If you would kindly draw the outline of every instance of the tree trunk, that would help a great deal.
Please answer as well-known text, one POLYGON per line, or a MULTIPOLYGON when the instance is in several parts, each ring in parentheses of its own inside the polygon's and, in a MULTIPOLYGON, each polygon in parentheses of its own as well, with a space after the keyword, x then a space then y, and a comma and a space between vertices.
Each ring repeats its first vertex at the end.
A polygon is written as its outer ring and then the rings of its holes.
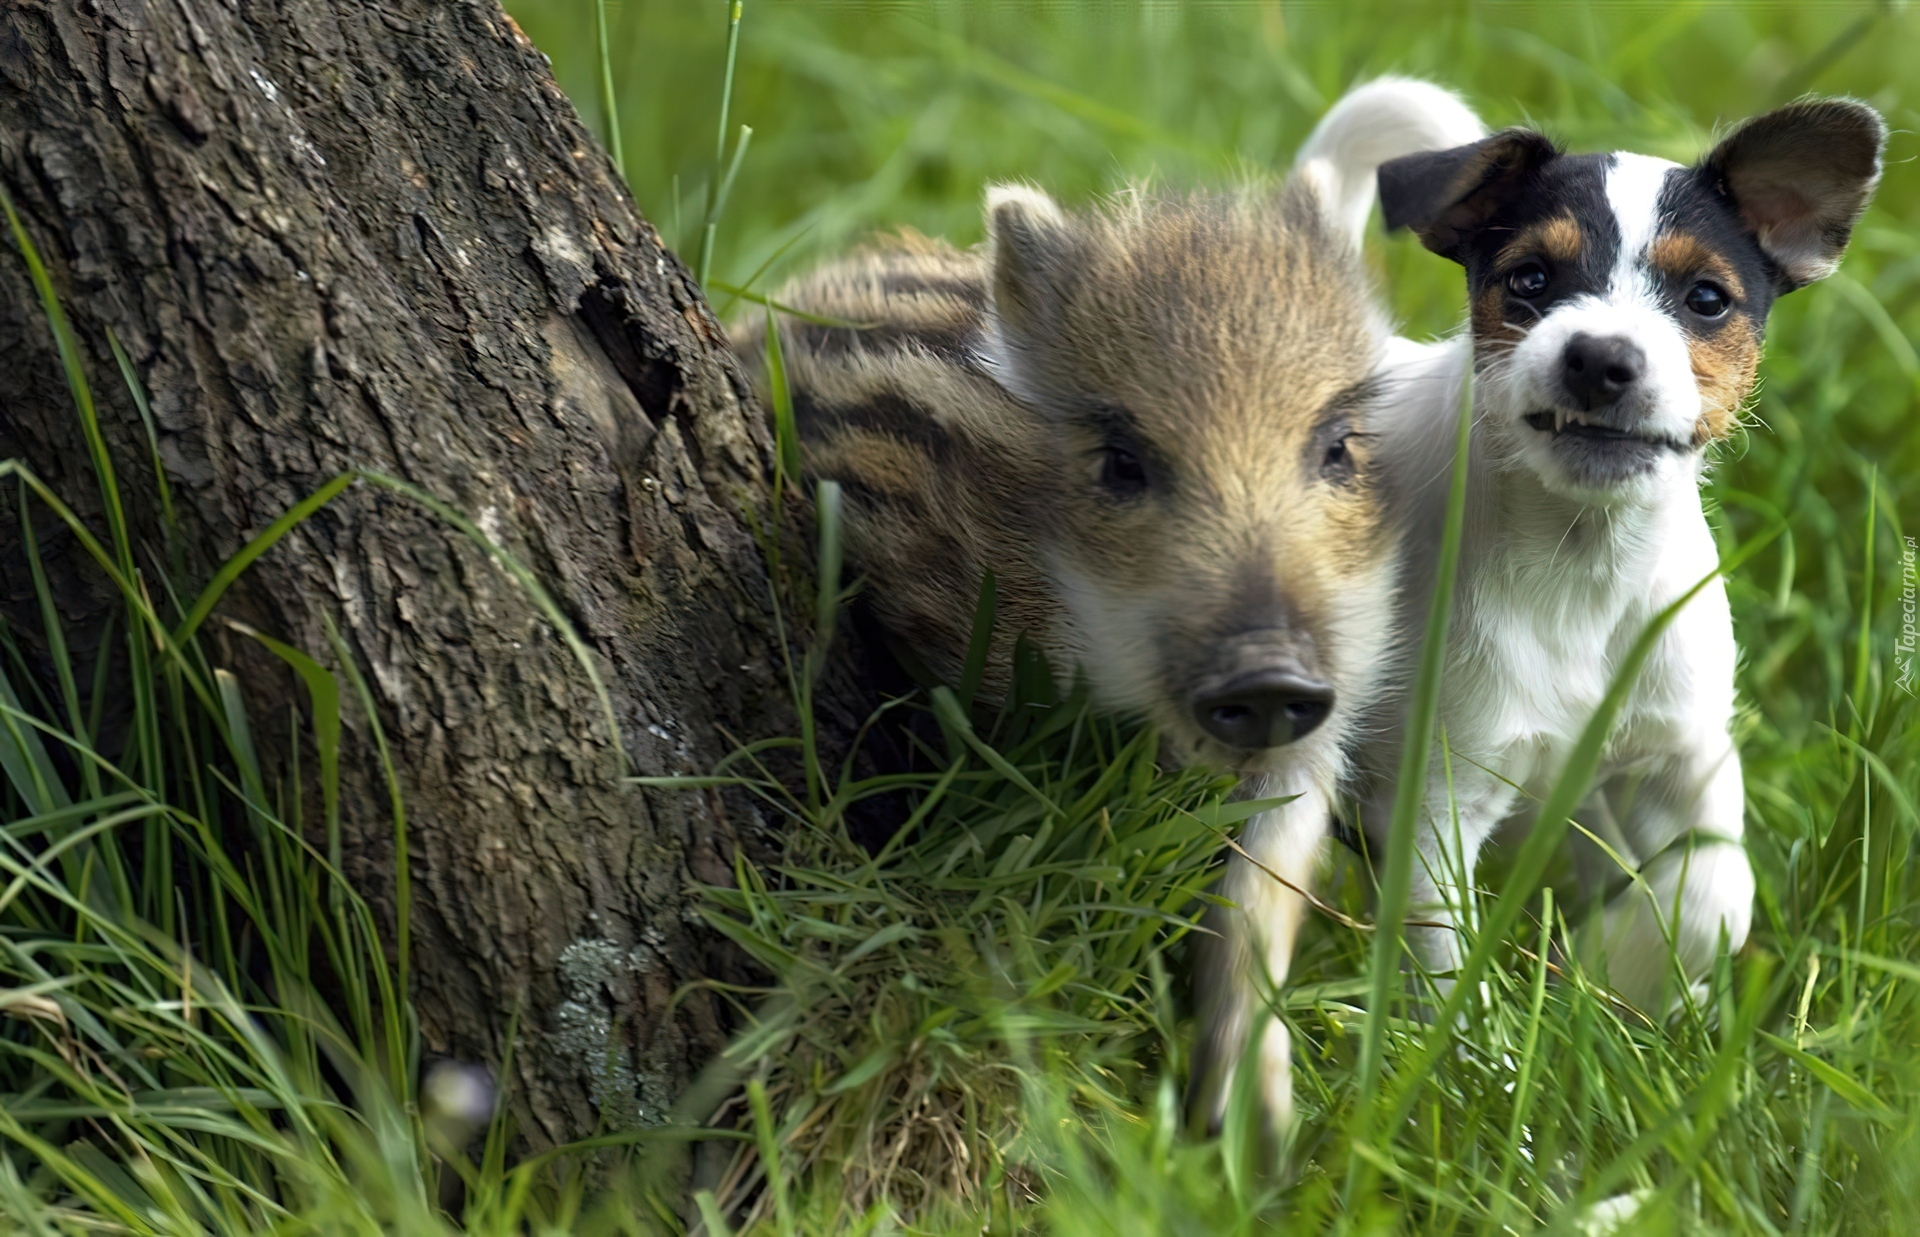
MULTIPOLYGON (((632 768, 624 771, 587 678, 525 594, 463 535, 412 502, 366 484, 348 490, 252 567, 223 610, 326 660, 328 618, 369 676, 411 822, 414 993, 427 1053, 498 1063, 510 1014, 523 1010, 511 1089, 523 1132, 537 1145, 612 1126, 653 1123, 722 1036, 718 1010, 701 994, 671 1007, 675 988, 715 967, 715 945, 690 922, 690 884, 728 879, 735 838, 718 797, 634 790, 621 775, 704 771, 738 739, 789 727, 765 566, 748 514, 767 515, 772 444, 719 327, 684 268, 643 219, 535 50, 493 0, 0 0, 0 171, 50 267, 88 356, 106 437, 142 543, 164 541, 147 437, 105 342, 115 331, 150 392, 189 585, 197 587, 250 537, 341 470, 360 467, 397 476, 452 504, 536 572, 600 661, 632 768)), ((0 274, 0 458, 20 456, 99 528, 100 502, 50 337, 20 261, 4 256, 0 274)), ((352 729, 343 777, 349 874, 392 922, 393 829, 369 734, 352 729)), ((54 579, 69 630, 95 638, 110 602, 94 572, 69 554, 54 579)), ((0 604, 19 616, 28 591, 9 500, 0 514, 0 604)), ((300 697, 258 665, 256 717, 300 697)), ((231 663, 252 664, 237 638, 223 648, 231 663)))

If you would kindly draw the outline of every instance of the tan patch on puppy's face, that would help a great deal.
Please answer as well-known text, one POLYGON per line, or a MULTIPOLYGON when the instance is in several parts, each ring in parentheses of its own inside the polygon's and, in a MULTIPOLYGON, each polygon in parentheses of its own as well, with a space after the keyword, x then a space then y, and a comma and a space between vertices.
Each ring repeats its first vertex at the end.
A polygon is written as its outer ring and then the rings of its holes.
POLYGON ((1505 314, 1507 297, 1504 273, 1479 289, 1473 296, 1470 308, 1471 325, 1477 349, 1488 354, 1504 353, 1516 346, 1526 336, 1523 328, 1506 320, 1505 314))
POLYGON ((1759 334, 1748 317, 1730 310, 1727 322, 1711 334, 1691 336, 1688 343, 1691 366, 1701 394, 1702 410, 1693 432, 1696 445, 1728 435, 1737 423, 1740 409, 1754 385, 1761 350, 1759 334))
POLYGON ((1648 262, 1656 276, 1683 297, 1686 289, 1700 282, 1715 284, 1728 296, 1730 307, 1719 320, 1693 319, 1687 322, 1690 363, 1701 397, 1701 412, 1693 430, 1696 446, 1729 434, 1738 422, 1739 413, 1756 379, 1761 343, 1760 329, 1745 308, 1746 291, 1732 263, 1697 236, 1686 232, 1668 232, 1656 238, 1648 250, 1648 262))
POLYGON ((1490 353, 1506 352, 1519 343, 1527 329, 1507 320, 1508 296, 1506 283, 1510 273, 1529 263, 1540 263, 1551 275, 1560 268, 1573 266, 1579 259, 1584 241, 1577 222, 1568 214, 1535 222, 1518 231, 1495 257, 1492 277, 1473 294, 1470 310, 1472 329, 1481 348, 1490 353))
POLYGON ((1710 280, 1722 286, 1737 304, 1745 298, 1745 290, 1732 265, 1698 238, 1688 233, 1668 232, 1658 237, 1648 249, 1648 262, 1661 277, 1674 281, 1710 280))
POLYGON ((1578 261, 1582 248, 1582 234, 1576 221, 1569 215, 1561 215, 1531 224, 1516 235, 1500 252, 1496 259, 1496 265, 1503 274, 1530 258, 1543 258, 1552 264, 1567 265, 1578 261))

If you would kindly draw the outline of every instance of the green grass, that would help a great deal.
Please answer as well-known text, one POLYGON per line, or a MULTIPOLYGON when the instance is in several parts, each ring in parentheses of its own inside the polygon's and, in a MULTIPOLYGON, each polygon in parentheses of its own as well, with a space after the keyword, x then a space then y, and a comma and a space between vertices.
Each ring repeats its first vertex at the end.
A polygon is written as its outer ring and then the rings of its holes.
MULTIPOLYGON (((1016 6, 748 4, 732 34, 722 0, 510 5, 591 122, 615 132, 638 203, 711 286, 766 291, 870 230, 902 224, 972 242, 985 181, 1025 176, 1072 200, 1147 174, 1184 184, 1281 166, 1323 107, 1356 78, 1397 69, 1462 87, 1493 124, 1530 119, 1571 143, 1691 157, 1723 123, 1813 89, 1868 98, 1897 130, 1886 180, 1840 275, 1779 304, 1751 427, 1725 450, 1708 489, 1742 646, 1740 735, 1760 892, 1752 941, 1716 967, 1706 1000, 1656 1027, 1557 960, 1580 915, 1553 855, 1527 852, 1483 875, 1517 895, 1480 908, 1514 925, 1475 950, 1492 998, 1423 1020, 1404 1002, 1393 945, 1374 942, 1370 873, 1338 852, 1279 1010, 1294 1028, 1302 1130, 1276 1173, 1244 1093, 1217 1140, 1181 1130, 1177 1090, 1188 1034, 1182 958, 1214 858, 1240 812, 1218 777, 1156 768, 1152 737, 1058 697, 1036 665, 1001 709, 923 698, 926 773, 862 782, 821 762, 801 733, 805 784, 781 785, 746 751, 714 774, 747 784, 792 840, 781 863, 712 893, 707 917, 767 969, 764 989, 732 992, 743 1034, 700 1086, 695 1125, 612 1132, 595 1147, 517 1161, 504 1124, 474 1132, 421 1089, 410 1014, 361 903, 330 861, 340 709, 362 707, 358 676, 338 649, 269 648, 295 666, 310 694, 291 714, 319 776, 261 762, 237 688, 195 634, 244 560, 203 588, 134 556, 103 452, 96 452, 110 526, 88 536, 97 568, 126 602, 108 638, 128 650, 109 674, 84 682, 66 651, 101 635, 68 631, 48 603, 40 632, 0 635, 0 1232, 674 1232, 668 1175, 692 1135, 717 1141, 699 1203, 708 1230, 1127 1233, 1576 1231, 1597 1200, 1630 1194, 1643 1204, 1632 1233, 1907 1233, 1920 1208, 1920 933, 1913 842, 1920 825, 1920 706, 1895 680, 1905 541, 1920 521, 1920 177, 1919 14, 1891 6, 1016 6), (848 842, 848 808, 883 793, 917 814, 917 831, 876 856, 848 842), (109 692, 132 701, 125 734, 102 729, 109 692), (440 1210, 447 1176, 464 1178, 464 1203, 440 1210)), ((1410 332, 1445 331, 1459 318, 1460 273, 1404 239, 1379 239, 1370 253, 1410 332)), ((789 681, 802 701, 841 592, 830 568, 823 585, 780 571, 796 633, 789 681)), ((0 485, 38 529, 73 517, 15 464, 0 485)), ((78 414, 94 439, 80 349, 65 347, 78 414)), ((782 485, 794 481, 783 418, 782 485)), ((725 292, 717 308, 764 310, 725 292)))

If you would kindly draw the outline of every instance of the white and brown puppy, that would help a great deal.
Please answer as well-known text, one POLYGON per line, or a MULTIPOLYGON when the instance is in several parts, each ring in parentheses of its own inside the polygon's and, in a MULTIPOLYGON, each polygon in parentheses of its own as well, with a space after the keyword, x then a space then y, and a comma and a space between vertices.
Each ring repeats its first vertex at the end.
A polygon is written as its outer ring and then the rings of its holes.
MULTIPOLYGON (((1476 378, 1467 519, 1439 717, 1451 752, 1452 806, 1437 749, 1420 828, 1410 919, 1454 923, 1483 842, 1509 817, 1522 818, 1555 781, 1628 648, 1657 614, 1714 570, 1718 555, 1697 493, 1712 445, 1734 429, 1752 386, 1772 300, 1833 271, 1878 179, 1885 127, 1877 113, 1857 101, 1804 100, 1744 123, 1693 167, 1630 153, 1566 154, 1538 133, 1518 129, 1385 163, 1377 175, 1386 220, 1465 267, 1470 299, 1470 336, 1427 346, 1398 341, 1381 375, 1391 414, 1376 419, 1378 463, 1390 483, 1417 493, 1402 607, 1406 643, 1417 643, 1430 583, 1462 374, 1472 364, 1476 378)), ((1730 736, 1737 652, 1724 591, 1716 580, 1679 613, 1633 688, 1607 747, 1596 791, 1577 818, 1606 837, 1636 874, 1586 855, 1589 879, 1619 885, 1589 941, 1618 992, 1653 1011, 1672 993, 1673 955, 1688 978, 1703 975, 1723 934, 1736 949, 1748 934, 1754 883, 1744 844, 1740 761, 1730 736)), ((1383 842, 1398 735, 1388 726, 1357 762, 1373 776, 1364 819, 1383 842)), ((1444 974, 1461 958, 1457 931, 1427 926, 1409 934, 1425 965, 1444 974)))
MULTIPOLYGON (((1250 793, 1298 798, 1248 823, 1242 847, 1294 889, 1234 857, 1222 890, 1233 902, 1195 980, 1206 1024, 1194 1084, 1202 1121, 1213 1121, 1265 990, 1282 981, 1321 847, 1352 724, 1375 696, 1399 557, 1366 447, 1371 381, 1390 335, 1357 259, 1375 168, 1387 156, 1441 145, 1430 125, 1382 138, 1363 98, 1345 104, 1300 175, 1283 188, 1173 197, 1136 190, 1088 213, 1068 213, 1034 188, 1003 185, 987 193, 988 244, 971 252, 912 237, 827 265, 777 295, 816 319, 785 318, 779 325, 808 471, 843 485, 848 545, 878 619, 935 671, 957 680, 984 571, 997 574, 999 640, 986 679, 990 693, 1005 689, 1012 635, 1035 638, 1061 675, 1085 675, 1100 705, 1151 719, 1180 761, 1231 769, 1251 779, 1250 793)), ((1287 1035, 1272 1023, 1260 1042, 1262 1094, 1281 1122, 1291 1110, 1287 1035)), ((736 334, 741 356, 756 365, 764 344, 757 321, 736 334)), ((1413 86, 1444 106, 1460 106, 1433 87, 1413 86)))

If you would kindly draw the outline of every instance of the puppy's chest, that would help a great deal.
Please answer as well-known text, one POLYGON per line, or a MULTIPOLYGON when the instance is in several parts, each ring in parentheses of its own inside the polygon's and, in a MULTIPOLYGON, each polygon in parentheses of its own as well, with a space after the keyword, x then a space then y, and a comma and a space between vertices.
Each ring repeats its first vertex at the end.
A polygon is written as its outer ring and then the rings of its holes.
MULTIPOLYGON (((1446 694, 1449 742, 1503 777, 1524 785, 1554 778, 1607 693, 1619 665, 1649 616, 1623 599, 1538 591, 1529 593, 1487 587, 1472 595, 1453 643, 1446 694)), ((1642 685, 1628 698, 1603 761, 1607 766, 1631 761, 1641 724, 1660 712, 1658 700, 1642 685)))

